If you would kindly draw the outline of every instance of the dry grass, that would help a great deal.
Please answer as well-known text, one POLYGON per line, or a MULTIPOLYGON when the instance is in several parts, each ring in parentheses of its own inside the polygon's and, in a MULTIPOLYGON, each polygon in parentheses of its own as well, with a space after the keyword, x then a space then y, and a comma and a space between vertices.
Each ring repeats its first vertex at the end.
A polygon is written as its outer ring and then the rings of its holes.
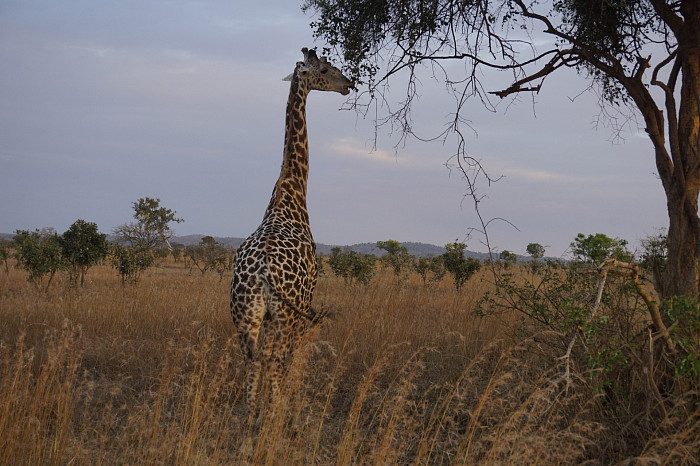
POLYGON ((476 302, 489 285, 475 277, 457 294, 448 280, 426 288, 414 277, 399 286, 391 273, 381 272, 368 287, 348 285, 333 277, 321 277, 314 304, 332 310, 334 317, 309 332, 290 369, 279 405, 265 407, 261 429, 251 433, 243 416, 243 368, 228 310, 228 284, 213 275, 188 274, 182 267, 173 264, 148 270, 139 284, 122 287, 115 271, 105 266, 91 269, 84 289, 71 289, 59 279, 46 294, 36 291, 18 270, 0 274, 0 457, 10 464, 388 464, 557 464, 629 462, 647 464, 698 464, 699 414, 679 401, 666 425, 648 438, 636 438, 633 429, 616 430, 600 416, 598 397, 582 382, 565 391, 553 362, 555 355, 531 350, 538 345, 531 340, 515 341, 507 337, 518 316, 478 319, 471 314, 476 302))

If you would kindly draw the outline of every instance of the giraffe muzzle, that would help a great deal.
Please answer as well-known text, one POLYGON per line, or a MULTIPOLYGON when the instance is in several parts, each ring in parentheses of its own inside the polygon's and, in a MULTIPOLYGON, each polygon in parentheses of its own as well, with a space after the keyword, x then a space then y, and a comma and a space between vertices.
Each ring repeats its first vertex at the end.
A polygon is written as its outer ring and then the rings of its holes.
POLYGON ((351 89, 354 90, 356 89, 355 84, 352 82, 350 82, 345 89, 344 88, 341 92, 342 95, 347 95, 349 94, 351 89))

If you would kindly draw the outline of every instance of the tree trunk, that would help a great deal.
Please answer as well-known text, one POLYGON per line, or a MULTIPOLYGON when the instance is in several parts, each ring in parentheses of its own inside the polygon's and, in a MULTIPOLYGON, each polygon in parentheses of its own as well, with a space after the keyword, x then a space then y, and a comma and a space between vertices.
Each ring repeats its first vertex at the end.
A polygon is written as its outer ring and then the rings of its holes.
POLYGON ((668 262, 663 278, 662 297, 667 298, 672 296, 698 293, 698 262, 700 258, 700 220, 698 216, 698 194, 700 190, 700 22, 696 14, 686 11, 684 26, 678 35, 679 43, 678 53, 682 71, 676 142, 671 144, 673 163, 673 172, 670 178, 670 183, 664 183, 666 191, 669 219, 668 242, 668 262))
POLYGON ((679 186, 675 195, 668 197, 669 228, 668 233, 668 259, 666 268, 663 275, 662 298, 668 298, 674 296, 698 293, 698 259, 700 259, 700 232, 698 228, 698 189, 679 186))
POLYGON ((49 278, 46 286, 44 292, 48 292, 48 290, 51 284, 53 279, 56 272, 56 270, 52 270, 49 275, 49 278))

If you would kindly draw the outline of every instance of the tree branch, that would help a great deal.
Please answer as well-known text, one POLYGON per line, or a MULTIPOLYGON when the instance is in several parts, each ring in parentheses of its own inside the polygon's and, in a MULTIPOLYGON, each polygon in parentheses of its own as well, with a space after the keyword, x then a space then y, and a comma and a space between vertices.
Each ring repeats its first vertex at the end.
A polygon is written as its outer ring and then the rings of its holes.
POLYGON ((530 92, 539 92, 542 84, 532 87, 522 87, 523 85, 531 82, 537 79, 543 79, 551 73, 565 64, 564 55, 568 51, 551 51, 557 54, 537 72, 517 81, 505 90, 490 92, 490 94, 496 95, 501 98, 504 98, 511 94, 525 91, 530 92), (556 63, 560 60, 563 60, 559 63, 556 63))
POLYGON ((674 12, 673 8, 664 0, 649 0, 654 9, 661 18, 672 30, 677 37, 684 25, 683 19, 674 12))
POLYGON ((681 68, 681 61, 676 49, 663 61, 656 66, 652 74, 651 84, 659 87, 664 91, 669 137, 669 145, 671 153, 671 158, 668 162, 667 170, 669 178, 674 168, 679 166, 680 158, 680 142, 678 136, 678 117, 675 97, 674 95, 677 78, 681 68), (674 59, 674 63, 669 76, 668 82, 664 83, 657 79, 659 71, 674 59))
POLYGON ((615 259, 607 259, 597 268, 589 272, 595 272, 604 276, 604 274, 610 273, 628 278, 634 283, 637 292, 641 296, 647 307, 651 318, 657 331, 657 335, 663 338, 670 352, 675 354, 675 347, 670 337, 668 330, 663 322, 658 304, 649 292, 644 287, 640 279, 639 272, 639 267, 635 264, 619 261, 615 259))

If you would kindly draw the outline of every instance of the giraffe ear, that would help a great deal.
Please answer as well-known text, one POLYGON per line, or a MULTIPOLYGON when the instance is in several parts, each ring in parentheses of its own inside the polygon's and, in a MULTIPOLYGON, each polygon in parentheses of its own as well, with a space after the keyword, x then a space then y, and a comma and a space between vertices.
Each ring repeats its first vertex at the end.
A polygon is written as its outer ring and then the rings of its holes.
POLYGON ((284 81, 292 81, 294 73, 292 73, 282 79, 284 81))

